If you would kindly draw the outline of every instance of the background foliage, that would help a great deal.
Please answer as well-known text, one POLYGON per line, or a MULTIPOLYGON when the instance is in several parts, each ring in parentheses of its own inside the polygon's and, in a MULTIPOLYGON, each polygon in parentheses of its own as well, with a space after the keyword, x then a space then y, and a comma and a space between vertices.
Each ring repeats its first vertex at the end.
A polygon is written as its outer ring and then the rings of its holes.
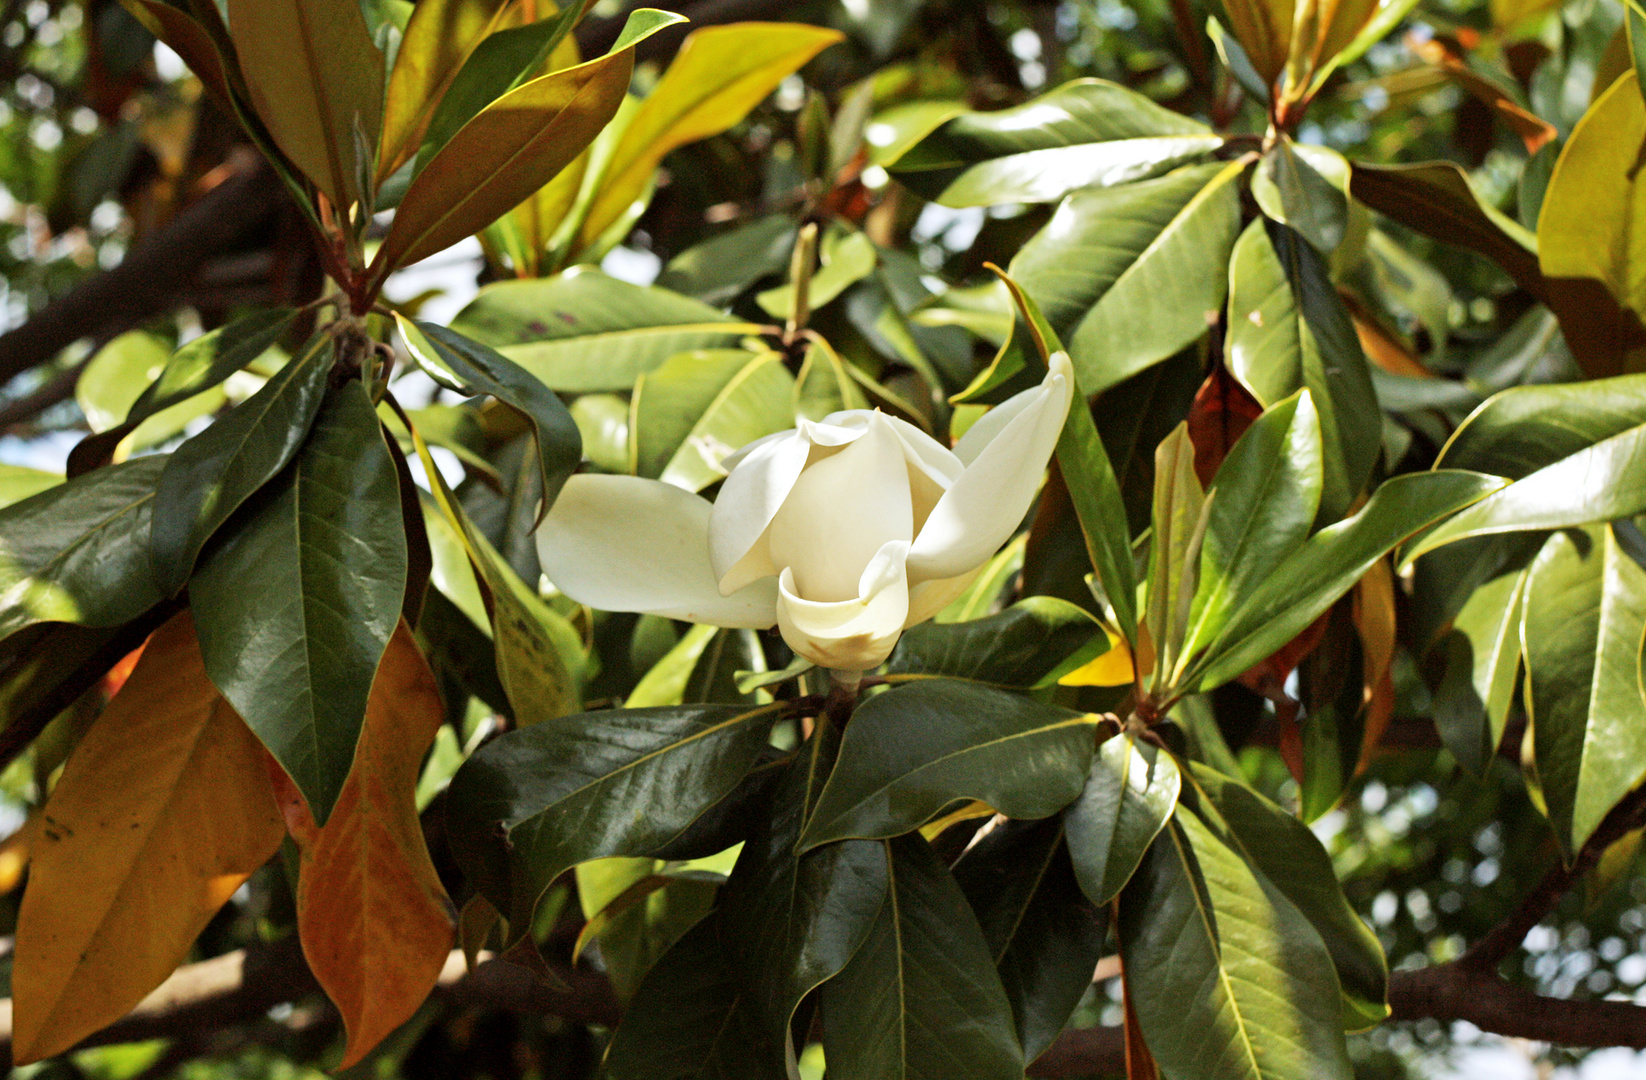
POLYGON ((697 0, 668 11, 526 0, 11 0, 0 9, 0 268, 11 329, 1 340, 0 748, 10 836, 0 846, 12 1055, 31 1075, 722 1076, 844 1076, 1400 1076, 1424 1073, 1482 1030, 1533 1040, 1544 1061, 1646 1043, 1646 895, 1635 866, 1646 805, 1646 539, 1640 535, 1646 281, 1639 216, 1646 19, 1612 0, 890 2, 697 0), (725 452, 839 408, 879 407, 946 439, 1040 376, 1047 351, 1067 346, 1082 393, 1026 527, 934 623, 908 631, 855 710, 772 635, 582 608, 542 579, 530 530, 572 470, 630 473, 713 494, 725 452))

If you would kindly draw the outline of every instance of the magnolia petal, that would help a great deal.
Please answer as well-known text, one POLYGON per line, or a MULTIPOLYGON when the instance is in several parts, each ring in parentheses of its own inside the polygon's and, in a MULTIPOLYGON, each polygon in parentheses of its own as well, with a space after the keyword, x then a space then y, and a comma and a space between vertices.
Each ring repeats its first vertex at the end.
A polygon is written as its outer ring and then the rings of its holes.
POLYGON ((924 581, 909 587, 909 609, 904 626, 908 628, 935 616, 965 591, 988 564, 985 562, 967 572, 947 578, 924 581))
POLYGON ((909 480, 901 442, 884 416, 872 413, 864 435, 828 457, 810 462, 788 493, 788 497, 771 522, 768 546, 773 566, 792 570, 799 594, 822 602, 846 601, 859 595, 859 582, 865 568, 888 541, 910 541, 913 536, 913 511, 909 480))
POLYGON ((910 546, 906 541, 891 541, 882 547, 861 574, 858 598, 835 602, 813 602, 797 596, 792 568, 785 568, 778 581, 777 621, 784 640, 796 653, 821 667, 844 671, 861 671, 879 666, 890 653, 901 633, 907 617, 909 597, 904 563, 910 546))
POLYGON ((709 518, 707 546, 713 573, 722 592, 733 593, 752 582, 778 573, 766 554, 766 544, 758 543, 807 463, 812 446, 804 431, 792 430, 756 443, 753 449, 730 466, 730 473, 722 485, 709 518))
POLYGON ((542 570, 560 591, 578 602, 603 610, 640 612, 723 627, 766 628, 776 622, 776 581, 769 579, 722 597, 709 561, 707 540, 711 507, 705 499, 664 482, 629 476, 578 475, 570 477, 535 536, 542 570))
POLYGON ((1059 351, 1051 356, 1048 367, 1048 374, 1039 386, 1019 393, 989 410, 971 426, 954 448, 954 456, 968 466, 975 460, 985 447, 997 437, 1010 421, 1039 400, 1037 391, 1045 388, 1055 375, 1062 373, 1072 384, 1072 365, 1067 353, 1059 351))
POLYGON ((933 509, 912 546, 909 559, 909 578, 914 583, 959 575, 981 564, 1014 532, 1032 502, 1066 419, 1073 388, 1072 370, 1065 353, 1053 353, 1047 377, 1039 386, 1021 393, 996 408, 1009 410, 1007 422, 989 430, 980 449, 965 448, 975 456, 933 509))

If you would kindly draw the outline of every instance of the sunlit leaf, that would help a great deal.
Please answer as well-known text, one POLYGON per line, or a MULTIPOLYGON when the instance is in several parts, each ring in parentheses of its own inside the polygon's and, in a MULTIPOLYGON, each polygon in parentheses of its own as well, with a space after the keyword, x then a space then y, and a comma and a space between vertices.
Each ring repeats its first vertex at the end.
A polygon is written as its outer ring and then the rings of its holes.
POLYGON ((0 637, 43 619, 95 626, 113 626, 133 619, 162 599, 147 552, 155 486, 168 458, 156 455, 113 466, 49 487, 0 510, 0 637))
POLYGON ((196 937, 246 878, 277 852, 284 833, 261 746, 206 676, 190 617, 184 612, 155 632, 131 677, 80 742, 43 811, 19 918, 12 981, 14 1007, 13 1056, 20 1063, 53 1056, 124 1015, 186 959, 196 937))
POLYGON ((339 213, 369 196, 363 186, 373 171, 375 149, 382 122, 384 74, 383 57, 373 42, 358 4, 318 0, 227 0, 227 20, 239 66, 244 73, 251 103, 281 151, 325 194, 339 213))
POLYGON ((479 231, 544 185, 579 154, 614 115, 625 94, 632 69, 634 45, 652 33, 681 20, 680 16, 641 8, 631 14, 624 32, 609 54, 595 60, 525 82, 488 105, 461 127, 418 172, 396 210, 394 221, 372 265, 373 280, 380 282, 392 270, 417 261, 479 231))
POLYGON ((600 189, 581 226, 581 246, 589 246, 611 226, 644 191, 652 172, 673 148, 722 132, 738 122, 785 78, 844 35, 833 29, 792 22, 744 22, 695 30, 686 38, 667 71, 648 95, 625 130, 602 177, 600 189))

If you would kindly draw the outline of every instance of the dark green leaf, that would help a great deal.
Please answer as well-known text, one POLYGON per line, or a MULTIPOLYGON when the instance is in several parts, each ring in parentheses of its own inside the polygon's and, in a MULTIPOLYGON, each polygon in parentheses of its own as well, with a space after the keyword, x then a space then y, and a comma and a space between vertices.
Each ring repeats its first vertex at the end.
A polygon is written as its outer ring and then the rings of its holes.
POLYGON ((1004 822, 966 852, 954 868, 955 877, 977 916, 1012 1008, 1025 1059, 1035 1059, 1054 1041, 1090 985, 1107 936, 1110 908, 1093 905, 1079 889, 1059 820, 1055 817, 1036 822, 1004 822))
POLYGON ((1024 1056, 1015 1036, 1011 1009, 983 935, 960 888, 923 839, 907 835, 885 843, 888 870, 883 905, 866 939, 840 974, 824 985, 821 997, 824 1046, 831 1077, 841 1080, 1021 1080, 1024 1056))
POLYGON ((1309 388, 1318 414, 1324 450, 1324 476, 1319 519, 1327 523, 1342 516, 1365 485, 1381 445, 1381 414, 1365 358, 1348 314, 1328 276, 1325 262, 1298 233, 1276 222, 1259 222, 1250 224, 1236 246, 1230 265, 1230 302, 1227 347, 1229 369, 1264 406, 1272 405, 1302 388, 1309 388))
POLYGON ((778 707, 747 709, 734 706, 699 706, 605 711, 549 719, 509 733, 483 746, 458 770, 449 789, 447 809, 454 852, 467 875, 509 921, 511 941, 528 933, 536 905, 556 876, 580 862, 617 855, 646 856, 676 838, 717 801, 733 790, 760 754, 778 707))
POLYGON ((168 459, 158 454, 102 469, 54 486, 0 510, 0 638, 34 622, 55 621, 110 627, 130 620, 162 599, 147 552, 155 487, 168 459))
POLYGON ((190 580, 190 599, 207 673, 225 697, 280 762, 305 797, 317 823, 324 823, 352 764, 370 690, 380 660, 400 618, 408 561, 396 471, 365 386, 352 380, 328 395, 297 461, 227 528, 190 580))
POLYGON ((1083 792, 1065 814, 1065 832, 1076 878, 1092 904, 1107 905, 1125 885, 1176 808, 1182 778, 1172 757, 1123 733, 1106 740, 1097 748, 1083 792))
POLYGON ((1331 960, 1318 934, 1291 901, 1195 815, 1183 811, 1157 839, 1119 901, 1119 936, 1130 996, 1149 1049, 1165 1075, 1240 1080, 1346 1080, 1353 1075, 1344 1044, 1339 988, 1331 960))
POLYGON ((608 1047, 604 1061, 604 1075, 611 1080, 786 1080, 781 1047, 773 1047, 750 1011, 747 996, 721 942, 717 917, 711 916, 694 926, 655 964, 640 985, 608 1047))
POLYGON ((1077 796, 1093 752, 1098 716, 1077 713, 984 686, 948 680, 923 680, 876 695, 858 708, 844 736, 839 758, 800 840, 801 851, 846 837, 883 838, 910 832, 956 801, 980 799, 1011 818, 1030 819, 1050 816, 1077 796))
POLYGON ((157 580, 165 595, 174 595, 187 581, 202 547, 239 506, 280 472, 303 444, 325 398, 333 357, 333 340, 323 332, 311 338, 302 351, 247 400, 206 429, 183 443, 172 455, 159 481, 155 499, 152 551, 157 580))
POLYGON ((1067 197, 1049 222, 1013 259, 1010 271, 1066 341, 1083 391, 1094 394, 1165 358, 1205 334, 1223 305, 1229 283, 1223 265, 1239 231, 1238 179, 1245 161, 1190 166, 1164 177, 1119 187, 1084 190, 1067 197))
POLYGON ((1191 616, 1191 629, 1182 647, 1188 657, 1218 634, 1231 614, 1284 559, 1306 540, 1317 512, 1323 481, 1320 428, 1312 396, 1306 389, 1266 410, 1236 443, 1216 473, 1191 616))
MULTIPOLYGON (((566 478, 576 469, 582 457, 581 436, 561 399, 534 377, 490 347, 435 324, 418 322, 411 324, 434 351, 437 362, 455 376, 468 394, 486 393, 523 414, 532 423, 542 477, 544 508, 551 506, 566 478)), ((420 344, 407 335, 407 344, 414 349, 420 344)), ((403 333, 408 323, 401 321, 403 333)))
POLYGON ((1046 686, 1107 651, 1108 639, 1095 619, 1086 611, 1066 601, 1050 597, 1030 597, 997 614, 967 622, 922 624, 905 632, 887 661, 886 673, 960 677, 1003 686, 1030 688, 1046 686))
POLYGON ((1221 634, 1194 663, 1181 685, 1208 690, 1225 683, 1279 649, 1354 585, 1372 563, 1415 532, 1480 499, 1503 484, 1500 478, 1462 471, 1446 470, 1393 477, 1378 487, 1365 507, 1353 517, 1319 531, 1285 559, 1233 614, 1221 634))
POLYGON ((841 971, 869 933, 886 894, 887 855, 882 843, 850 839, 796 855, 801 826, 820 792, 837 743, 832 727, 822 725, 788 767, 766 813, 759 816, 724 890, 721 908, 725 945, 744 980, 768 1038, 779 1046, 787 1038, 792 1017, 804 996, 841 971))
POLYGON ((86 438, 70 453, 69 472, 78 475, 108 460, 118 443, 150 417, 220 383, 258 357, 283 336, 296 314, 291 308, 273 308, 252 313, 197 338, 175 351, 158 377, 135 400, 121 425, 86 438))
POLYGON ((1343 994, 1343 1025, 1348 1030, 1361 1030, 1380 1022, 1389 1014, 1386 1002, 1388 971, 1379 941, 1350 906, 1337 879, 1330 857, 1308 826, 1249 787, 1197 762, 1190 762, 1189 777, 1202 801, 1199 812, 1210 821, 1209 802, 1228 831, 1224 838, 1307 918, 1323 941, 1337 971, 1343 994))

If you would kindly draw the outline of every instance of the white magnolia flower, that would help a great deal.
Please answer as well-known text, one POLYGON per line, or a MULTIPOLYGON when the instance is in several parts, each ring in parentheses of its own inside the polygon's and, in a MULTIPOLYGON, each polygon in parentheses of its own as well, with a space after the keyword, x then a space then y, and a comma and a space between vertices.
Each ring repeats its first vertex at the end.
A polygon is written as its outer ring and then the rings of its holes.
POLYGON ((750 443, 724 461, 727 477, 715 502, 660 481, 627 476, 586 474, 570 478, 536 535, 541 564, 549 579, 569 597, 599 609, 648 613, 725 627, 766 628, 776 624, 793 651, 821 666, 842 671, 865 671, 883 662, 904 629, 931 617, 959 595, 1016 528, 1030 507, 1065 420, 1074 386, 1069 358, 1055 353, 1044 381, 988 411, 951 451, 911 424, 874 410, 847 410, 750 443))

